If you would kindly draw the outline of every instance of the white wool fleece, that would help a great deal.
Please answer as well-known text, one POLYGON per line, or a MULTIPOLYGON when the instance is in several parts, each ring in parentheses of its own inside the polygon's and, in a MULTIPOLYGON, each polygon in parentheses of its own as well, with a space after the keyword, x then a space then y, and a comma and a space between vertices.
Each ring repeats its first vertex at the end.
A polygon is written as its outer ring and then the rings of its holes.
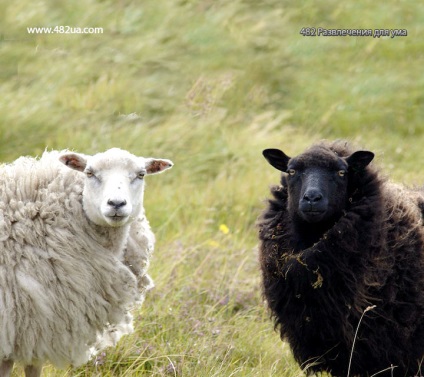
MULTIPOLYGON (((47 360, 59 368, 70 364, 77 366, 87 361, 94 346, 99 350, 102 336, 109 337, 114 326, 122 331, 118 336, 114 333, 113 344, 124 333, 132 329, 129 310, 134 304, 142 302, 145 291, 153 285, 146 272, 154 243, 154 237, 142 210, 137 219, 127 226, 115 227, 101 227, 88 220, 83 210, 82 199, 85 175, 79 171, 69 169, 58 161, 59 152, 45 152, 40 160, 22 156, 12 164, 0 166, 0 360, 9 359, 26 364, 40 364, 47 360)), ((104 346, 111 344, 105 340, 104 346)))

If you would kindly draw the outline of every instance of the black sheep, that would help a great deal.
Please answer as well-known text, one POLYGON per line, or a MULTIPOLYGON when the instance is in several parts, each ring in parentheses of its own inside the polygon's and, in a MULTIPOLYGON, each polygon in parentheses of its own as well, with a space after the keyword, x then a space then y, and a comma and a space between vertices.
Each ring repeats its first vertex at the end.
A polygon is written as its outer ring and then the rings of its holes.
POLYGON ((281 185, 272 187, 272 197, 259 222, 260 256, 264 295, 282 339, 287 340, 297 361, 308 374, 329 372, 334 376, 368 376, 389 368, 383 375, 404 376, 424 376, 424 228, 423 223, 424 193, 393 184, 380 177, 376 169, 369 165, 375 154, 365 151, 353 152, 345 141, 331 142, 322 142, 313 146, 301 155, 291 159, 278 149, 268 149, 262 152, 270 164, 282 172, 281 185))

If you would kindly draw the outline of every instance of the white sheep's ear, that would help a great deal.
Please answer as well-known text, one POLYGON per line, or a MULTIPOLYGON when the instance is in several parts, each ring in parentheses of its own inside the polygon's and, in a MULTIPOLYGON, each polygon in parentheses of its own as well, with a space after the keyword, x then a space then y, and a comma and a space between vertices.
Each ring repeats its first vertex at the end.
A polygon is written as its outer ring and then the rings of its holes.
POLYGON ((70 168, 81 172, 85 170, 87 163, 87 159, 84 155, 75 153, 65 153, 67 154, 63 154, 59 157, 59 161, 70 168))
POLYGON ((173 162, 169 160, 165 159, 146 158, 145 161, 146 174, 154 174, 162 172, 172 167, 173 166, 173 162))

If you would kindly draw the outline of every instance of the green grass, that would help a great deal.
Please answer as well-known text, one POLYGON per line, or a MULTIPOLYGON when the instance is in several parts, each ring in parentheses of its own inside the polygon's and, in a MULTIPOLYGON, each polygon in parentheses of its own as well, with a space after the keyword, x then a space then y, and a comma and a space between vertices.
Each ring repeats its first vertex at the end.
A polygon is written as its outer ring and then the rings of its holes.
POLYGON ((289 348, 279 340, 261 297, 255 222, 262 209, 271 184, 278 182, 279 176, 260 155, 263 148, 278 147, 293 156, 319 138, 347 138, 361 147, 376 151, 376 163, 395 180, 418 185, 424 181, 421 163, 424 156, 424 74, 424 9, 417 3, 393 0, 356 3, 276 1, 145 0, 141 2, 84 0, 77 2, 36 1, 21 0, 8 4, 0 3, 0 161, 8 162, 22 155, 40 155, 45 148, 70 148, 89 154, 115 146, 127 149, 136 154, 173 159, 175 167, 161 176, 149 177, 145 198, 146 210, 158 240, 150 271, 157 285, 136 315, 136 332, 83 368, 59 371, 47 365, 44 376, 280 376, 295 377, 303 374, 291 357, 289 348), (361 37, 304 37, 299 34, 302 27, 389 29, 408 29, 408 37, 383 38, 361 37), (77 27, 104 27, 103 35, 27 34, 26 27, 72 26, 77 27))

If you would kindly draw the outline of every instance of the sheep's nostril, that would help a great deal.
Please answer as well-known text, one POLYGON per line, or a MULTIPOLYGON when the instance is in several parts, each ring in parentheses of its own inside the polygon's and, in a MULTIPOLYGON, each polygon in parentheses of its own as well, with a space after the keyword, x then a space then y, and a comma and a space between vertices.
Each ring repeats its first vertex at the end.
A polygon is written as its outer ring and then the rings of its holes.
POLYGON ((313 190, 306 192, 303 198, 305 200, 310 203, 316 203, 320 201, 323 197, 321 193, 317 191, 313 190))
POLYGON ((115 208, 116 209, 118 209, 126 205, 127 204, 126 200, 113 200, 109 199, 107 203, 109 205, 115 208))

